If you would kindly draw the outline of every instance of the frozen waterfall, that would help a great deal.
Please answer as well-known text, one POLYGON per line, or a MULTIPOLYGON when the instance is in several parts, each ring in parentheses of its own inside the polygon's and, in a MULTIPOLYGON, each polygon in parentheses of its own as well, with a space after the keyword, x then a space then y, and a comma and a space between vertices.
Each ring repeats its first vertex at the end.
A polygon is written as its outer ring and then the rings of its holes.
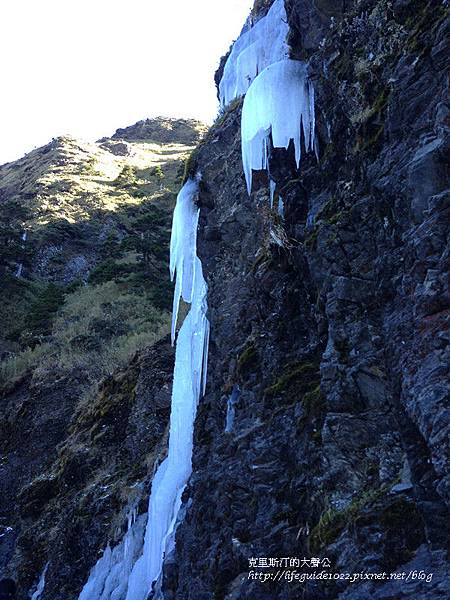
POLYGON ((180 297, 192 305, 182 325, 177 340, 173 384, 168 451, 167 457, 160 465, 153 479, 149 502, 148 517, 143 544, 141 533, 138 553, 136 543, 139 532, 136 524, 129 525, 129 530, 122 542, 112 550, 108 547, 91 572, 89 579, 78 600, 146 600, 153 583, 160 576, 166 551, 171 549, 183 492, 191 472, 194 423, 198 401, 205 388, 209 333, 209 323, 207 319, 207 287, 203 275, 201 262, 196 254, 196 235, 199 211, 194 202, 198 193, 198 181, 190 178, 179 193, 173 219, 170 264, 171 275, 176 277, 172 334, 174 339, 180 297))
POLYGON ((78 600, 123 600, 126 594, 128 578, 136 561, 142 550, 142 541, 145 528, 146 515, 141 515, 136 518, 136 514, 133 510, 128 517, 128 529, 122 541, 113 549, 108 545, 102 556, 91 571, 90 576, 80 595, 78 600))
MULTIPOLYGON (((314 95, 313 85, 308 80, 306 63, 287 59, 270 65, 253 81, 246 94, 243 106, 241 128, 243 166, 249 195, 252 187, 252 170, 268 169, 270 134, 274 148, 287 148, 292 139, 294 143, 296 163, 299 167, 301 155, 301 133, 303 132, 306 152, 314 147, 315 130, 314 95)), ((270 194, 273 198, 273 189, 270 194)))
POLYGON ((266 16, 262 18, 252 27, 244 31, 235 42, 225 65, 222 78, 219 85, 219 91, 221 106, 224 107, 237 97, 245 94, 255 77, 268 66, 288 56, 288 47, 286 41, 289 30, 285 8, 283 0, 275 0, 266 16))
POLYGON ((196 259, 196 241, 199 212, 194 203, 193 199, 197 193, 198 185, 197 181, 189 179, 180 192, 174 212, 170 248, 170 272, 172 281, 176 273, 176 282, 173 301, 172 324, 172 344, 174 341, 180 300, 181 296, 185 302, 192 303, 192 298, 194 287, 196 259))

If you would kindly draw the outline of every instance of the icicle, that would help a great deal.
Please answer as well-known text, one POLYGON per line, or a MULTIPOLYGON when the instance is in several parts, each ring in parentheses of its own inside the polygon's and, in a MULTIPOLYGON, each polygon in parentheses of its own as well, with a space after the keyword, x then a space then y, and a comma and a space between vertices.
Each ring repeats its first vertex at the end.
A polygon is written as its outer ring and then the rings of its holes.
POLYGON ((37 587, 35 591, 31 596, 31 600, 39 600, 45 588, 45 579, 49 564, 49 562, 47 562, 40 577, 37 587))
POLYGON ((135 517, 129 518, 129 532, 118 546, 112 550, 108 546, 103 555, 91 572, 89 579, 78 600, 146 600, 152 585, 160 577, 166 553, 173 549, 175 532, 182 502, 181 498, 192 469, 193 430, 197 406, 200 396, 205 389, 209 335, 209 323, 207 317, 207 286, 203 276, 201 261, 196 255, 196 236, 199 212, 195 205, 199 179, 189 180, 179 193, 173 219, 171 243, 170 269, 172 277, 176 276, 172 332, 174 336, 180 297, 192 305, 182 325, 177 340, 173 384, 168 451, 167 457, 159 466, 153 478, 149 502, 148 517, 143 544, 136 545, 134 532, 142 516, 133 524, 135 517))
POLYGON ((171 271, 176 273, 177 281, 182 278, 183 284, 180 290, 184 298, 184 291, 188 290, 191 301, 191 308, 183 323, 177 339, 171 409, 169 445, 167 458, 161 465, 154 478, 149 503, 148 521, 145 538, 143 554, 136 564, 130 578, 126 600, 145 600, 153 583, 161 573, 164 557, 174 529, 181 504, 181 497, 192 469, 193 428, 198 401, 205 384, 207 349, 209 334, 209 323, 206 317, 207 309, 207 287, 203 275, 201 262, 196 255, 196 247, 191 244, 196 238, 198 210, 192 206, 198 191, 198 182, 189 180, 179 194, 173 222, 174 233, 171 246, 171 271), (191 259, 193 252, 194 258, 188 272, 192 275, 193 281, 187 281, 185 266, 191 259))
POLYGON ((170 246, 170 272, 172 281, 176 275, 176 283, 173 301, 172 324, 172 344, 174 341, 180 300, 181 296, 185 302, 192 303, 193 284, 195 277, 196 240, 199 210, 193 201, 198 191, 198 183, 190 178, 178 195, 177 202, 173 216, 172 230, 170 246))
POLYGON ((102 556, 91 571, 89 578, 80 595, 78 600, 124 600, 128 585, 128 578, 135 562, 142 550, 146 519, 146 515, 136 516, 135 508, 128 514, 128 529, 122 541, 113 550, 108 544, 102 556))
POLYGON ((279 194, 278 201, 278 213, 280 217, 284 218, 284 203, 281 196, 279 194))
POLYGON ((219 85, 219 91, 221 106, 224 107, 237 97, 246 93, 250 85, 259 73, 271 64, 287 57, 289 51, 286 40, 289 29, 283 0, 275 0, 266 16, 261 19, 252 27, 244 31, 234 44, 225 65, 222 78, 219 85))
POLYGON ((270 204, 271 210, 273 207, 274 195, 276 188, 276 183, 274 180, 270 179, 269 185, 270 191, 270 204))
POLYGON ((311 130, 309 146, 310 148, 315 150, 318 159, 317 152, 315 142, 315 94, 314 87, 311 81, 308 82, 309 102, 309 112, 311 123, 311 130))
POLYGON ((315 126, 312 85, 307 79, 307 65, 303 62, 287 59, 270 65, 254 80, 245 97, 242 114, 241 132, 242 140, 242 158, 247 187, 250 195, 252 180, 252 170, 266 169, 268 161, 268 138, 271 133, 274 148, 287 148, 292 139, 294 143, 296 163, 299 167, 301 155, 301 133, 303 129, 306 151, 311 149, 315 126))
POLYGON ((240 390, 238 386, 234 386, 232 393, 228 400, 227 405, 226 423, 225 428, 225 433, 231 433, 233 429, 235 414, 235 406, 239 400, 240 394, 240 390))
MULTIPOLYGON (((17 278, 21 278, 22 277, 23 269, 23 263, 19 263, 21 264, 18 264, 15 274, 16 279, 17 278)), ((21 240, 24 242, 26 242, 27 238, 27 231, 24 231, 21 235, 21 240)), ((23 244, 22 247, 23 249, 25 246, 25 244, 23 244)))

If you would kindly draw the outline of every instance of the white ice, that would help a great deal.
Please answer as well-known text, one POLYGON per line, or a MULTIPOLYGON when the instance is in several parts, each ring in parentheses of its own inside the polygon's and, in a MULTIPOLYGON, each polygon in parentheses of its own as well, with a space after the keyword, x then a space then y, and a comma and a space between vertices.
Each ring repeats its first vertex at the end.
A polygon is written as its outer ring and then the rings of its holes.
POLYGON ((222 108, 228 105, 233 99, 246 93, 250 85, 258 74, 271 64, 288 56, 288 48, 286 40, 289 29, 283 0, 275 0, 267 15, 255 23, 253 27, 244 31, 234 44, 225 65, 223 75, 219 85, 219 95, 222 108))
POLYGON ((306 152, 314 147, 315 124, 314 107, 314 94, 311 83, 308 79, 307 65, 303 62, 286 59, 270 65, 253 81, 244 99, 241 124, 242 158, 247 187, 250 195, 252 182, 252 170, 266 169, 268 165, 269 136, 272 136, 272 143, 275 148, 287 148, 292 139, 294 143, 296 163, 299 167, 301 155, 301 132, 303 131, 306 152))
POLYGON ((45 579, 49 564, 48 562, 47 562, 42 572, 36 589, 32 595, 31 596, 31 600, 39 600, 45 588, 45 579))
POLYGON ((141 515, 136 518, 135 512, 131 511, 128 518, 128 530, 121 542, 113 549, 108 545, 102 556, 91 571, 89 578, 80 595, 78 600, 123 600, 128 589, 128 578, 136 561, 142 550, 146 519, 146 515, 141 515))
POLYGON ((130 525, 129 530, 122 542, 112 550, 109 545, 91 572, 89 579, 78 600, 146 600, 154 582, 160 576, 165 556, 173 547, 178 514, 182 503, 181 498, 192 469, 193 430, 198 401, 205 388, 209 333, 209 323, 207 317, 207 288, 200 259, 196 255, 196 237, 199 211, 195 204, 198 193, 198 180, 190 179, 179 193, 173 219, 170 264, 171 277, 176 276, 172 333, 174 337, 180 297, 192 305, 182 325, 177 339, 174 372, 168 450, 167 458, 162 462, 153 477, 145 535, 142 545, 142 530, 135 530, 137 525, 130 525))
POLYGON ((191 308, 183 323, 177 339, 172 397, 168 454, 154 477, 149 503, 148 520, 142 557, 137 562, 130 578, 126 600, 145 600, 152 584, 160 575, 165 554, 174 529, 181 504, 181 496, 192 470, 193 431, 197 405, 205 384, 209 331, 209 323, 207 319, 207 288, 200 259, 196 255, 196 234, 198 219, 198 209, 194 206, 198 191, 198 182, 190 178, 179 194, 174 214, 170 266, 172 275, 176 274, 176 287, 174 303, 174 310, 178 309, 179 297, 191 303, 191 308))
POLYGON ((173 216, 170 250, 170 272, 172 281, 176 275, 176 283, 173 301, 172 324, 172 344, 174 342, 180 298, 189 303, 192 302, 193 285, 195 278, 195 266, 197 229, 199 214, 199 210, 196 206, 194 201, 198 191, 198 182, 193 179, 189 179, 179 193, 173 216))
MULTIPOLYGON (((15 277, 17 278, 21 278, 23 271, 23 264, 21 263, 19 264, 18 265, 15 273, 15 277)), ((21 240, 24 242, 26 242, 27 238, 27 231, 24 231, 21 235, 21 240)), ((26 246, 22 245, 22 249, 23 248, 26 246)))
POLYGON ((232 393, 228 399, 227 404, 227 408, 225 429, 225 433, 232 433, 233 429, 236 410, 235 406, 239 400, 240 394, 240 390, 238 386, 234 386, 232 393))
POLYGON ((276 188, 276 183, 274 180, 270 179, 269 185, 270 193, 270 204, 271 210, 273 207, 274 196, 276 188))

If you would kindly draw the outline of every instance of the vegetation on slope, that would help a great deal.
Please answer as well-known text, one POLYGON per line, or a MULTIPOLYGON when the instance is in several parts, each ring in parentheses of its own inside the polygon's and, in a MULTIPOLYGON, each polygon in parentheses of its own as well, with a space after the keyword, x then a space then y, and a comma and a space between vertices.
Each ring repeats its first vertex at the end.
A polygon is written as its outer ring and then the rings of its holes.
POLYGON ((114 137, 94 144, 82 143, 69 137, 58 138, 18 160, 0 167, 0 276, 2 280, 3 300, 0 311, 3 328, 0 340, 0 381, 10 385, 28 373, 39 379, 51 372, 68 373, 79 368, 86 374, 86 388, 128 361, 134 352, 151 344, 168 332, 171 291, 167 265, 172 211, 180 181, 180 170, 202 131, 201 124, 161 120, 147 120, 116 133, 114 137), (175 140, 178 130, 182 133, 181 142, 175 140), (148 139, 149 133, 158 139, 148 139))

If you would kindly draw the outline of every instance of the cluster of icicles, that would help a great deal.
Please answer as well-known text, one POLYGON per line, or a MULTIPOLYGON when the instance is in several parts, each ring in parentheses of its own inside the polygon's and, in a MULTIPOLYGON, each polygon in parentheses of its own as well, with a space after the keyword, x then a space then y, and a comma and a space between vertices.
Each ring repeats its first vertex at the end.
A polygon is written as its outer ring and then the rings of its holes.
POLYGON ((205 387, 209 332, 209 323, 207 319, 207 287, 203 275, 201 262, 196 253, 196 241, 199 210, 195 204, 195 199, 198 193, 198 181, 190 178, 179 193, 173 219, 170 253, 170 267, 172 278, 176 276, 172 329, 172 339, 174 341, 180 298, 192 306, 182 325, 177 339, 171 409, 169 444, 167 457, 160 465, 153 478, 146 527, 145 516, 129 518, 128 531, 121 543, 112 550, 108 545, 103 555, 92 570, 89 578, 80 595, 78 600, 145 600, 161 573, 164 558, 173 548, 178 515, 181 505, 181 496, 192 470, 191 466, 194 423, 198 401, 205 387))
MULTIPOLYGON (((306 152, 314 148, 315 138, 314 89, 308 78, 308 71, 306 63, 288 59, 289 50, 286 41, 289 28, 284 4, 284 0, 275 0, 266 16, 262 18, 252 27, 244 31, 235 43, 224 67, 223 75, 219 87, 220 101, 223 108, 234 99, 245 94, 241 126, 243 167, 249 195, 252 187, 252 170, 267 170, 269 166, 270 144, 275 148, 287 148, 292 140, 294 145, 297 168, 300 164, 302 135, 306 152)), ((271 182, 271 199, 273 200, 273 183, 271 182)))
MULTIPOLYGON (((195 204, 199 183, 190 178, 179 193, 173 219, 170 259, 171 274, 176 280, 173 304, 172 342, 175 335, 180 298, 192 306, 178 334, 174 372, 168 455, 158 468, 152 480, 148 514, 137 517, 135 511, 130 512, 127 531, 121 543, 112 550, 109 545, 93 569, 78 600, 146 600, 154 582, 155 598, 161 598, 160 581, 164 558, 173 550, 177 524, 181 518, 181 497, 191 472, 194 421, 198 402, 205 386, 209 333, 209 323, 207 319, 207 287, 203 276, 201 263, 196 253, 196 241, 199 211, 195 204)), ((228 57, 219 89, 222 109, 238 96, 245 95, 242 114, 242 158, 248 193, 252 192, 252 170, 269 169, 270 148, 287 148, 293 141, 297 166, 301 160, 302 133, 305 151, 315 149, 314 92, 305 63, 289 59, 286 40, 289 29, 283 0, 275 0, 267 15, 253 25, 247 24, 228 57)), ((237 388, 229 400, 225 432, 232 433, 235 408, 240 393, 237 388)), ((44 584, 44 572, 36 594, 33 598, 38 600, 44 584)), ((272 204, 276 185, 270 178, 270 195, 272 204)), ((283 215, 283 202, 279 196, 278 212, 283 215)))

